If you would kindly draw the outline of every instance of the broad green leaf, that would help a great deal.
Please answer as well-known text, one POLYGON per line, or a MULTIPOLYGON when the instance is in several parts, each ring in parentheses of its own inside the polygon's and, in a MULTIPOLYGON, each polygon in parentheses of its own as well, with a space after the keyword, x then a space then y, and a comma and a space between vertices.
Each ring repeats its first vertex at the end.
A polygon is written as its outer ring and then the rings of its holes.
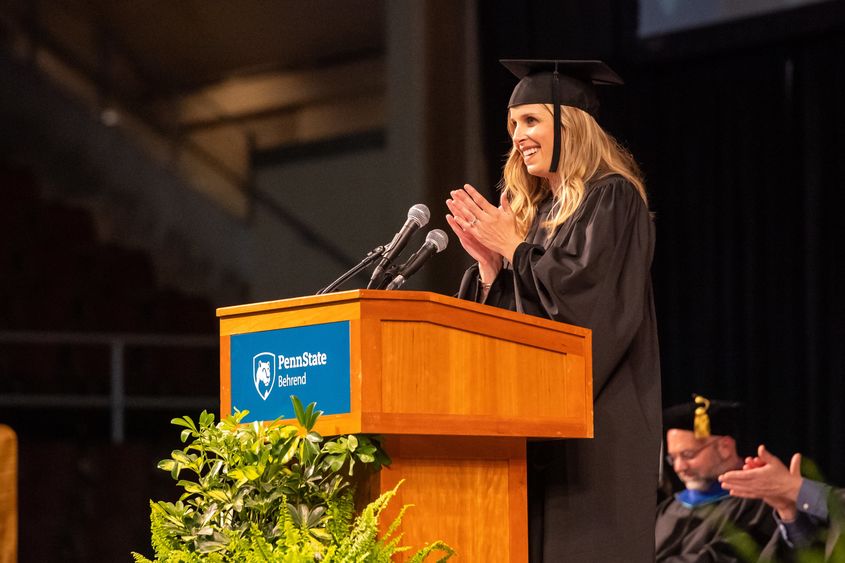
POLYGON ((300 425, 304 427, 308 430, 306 423, 306 419, 304 410, 301 402, 297 396, 291 394, 290 398, 294 408, 295 416, 300 425))
POLYGON ((206 494, 210 497, 214 499, 224 503, 229 502, 230 498, 228 494, 224 491, 219 489, 209 490, 206 494))
POLYGON ((203 492, 203 488, 194 482, 185 480, 181 480, 177 482, 177 486, 184 488, 186 492, 198 494, 203 492))
POLYGON ((359 454, 374 454, 377 450, 376 446, 362 438, 359 439, 359 444, 356 450, 359 454))
POLYGON ((325 542, 330 541, 333 537, 323 528, 317 527, 309 528, 309 534, 317 539, 325 542))
POLYGON ((345 460, 345 456, 339 455, 330 455, 332 456, 327 456, 326 461, 329 467, 332 472, 336 472, 340 470, 345 460))
POLYGON ((310 431, 306 436, 306 438, 308 441, 316 444, 322 442, 323 438, 320 434, 314 431, 310 431))
POLYGON ((171 424, 185 427, 194 431, 197 431, 197 427, 191 418, 187 416, 178 418, 174 418, 171 420, 171 424))
POLYGON ((306 525, 309 529, 310 528, 317 526, 320 522, 326 510, 325 506, 318 506, 312 509, 311 509, 307 516, 306 525))
POLYGON ((218 510, 218 506, 216 503, 212 503, 208 508, 202 516, 199 522, 201 526, 206 526, 213 517, 217 514, 218 510))
POLYGON ((323 451, 330 454, 346 454, 346 448, 344 444, 340 442, 327 442, 324 446, 323 451))
POLYGON ((214 425, 215 416, 213 413, 209 413, 204 409, 199 418, 200 425, 204 427, 214 425))
POLYGON ((190 456, 186 454, 180 450, 174 450, 171 454, 172 458, 178 462, 184 465, 190 465, 194 463, 195 456, 190 456))
POLYGON ((307 406, 305 410, 304 418, 306 422, 305 426, 308 431, 311 427, 309 423, 312 417, 312 414, 315 408, 316 404, 315 402, 310 402, 307 406))
POLYGON ((320 451, 319 447, 317 443, 307 440, 302 443, 306 446, 307 453, 310 454, 309 461, 313 459, 320 451))
POLYGON ((223 466, 224 465, 222 460, 216 460, 213 464, 211 470, 209 474, 209 476, 213 477, 217 476, 220 472, 223 466))
POLYGON ((167 459, 158 461, 157 468, 161 469, 165 471, 171 471, 175 467, 176 463, 173 459, 167 459))
MULTIPOLYGON (((309 431, 313 428, 320 416, 322 416, 323 412, 322 410, 314 410, 309 416, 307 427, 309 431)), ((316 405, 316 403, 312 403, 311 405, 316 405)))
POLYGON ((226 543, 218 541, 212 540, 205 540, 198 538, 196 543, 197 547, 197 551, 200 553, 211 553, 222 550, 226 547, 226 543))

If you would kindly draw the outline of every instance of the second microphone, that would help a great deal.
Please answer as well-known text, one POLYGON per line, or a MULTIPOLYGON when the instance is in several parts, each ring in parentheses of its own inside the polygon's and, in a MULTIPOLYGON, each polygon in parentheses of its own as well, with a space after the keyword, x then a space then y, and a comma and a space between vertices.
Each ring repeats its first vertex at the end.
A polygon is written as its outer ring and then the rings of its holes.
POLYGON ((403 285, 408 278, 416 272, 434 255, 444 250, 448 244, 448 236, 442 229, 434 229, 427 234, 426 239, 422 246, 404 263, 399 268, 396 275, 386 288, 388 290, 397 289, 403 285))

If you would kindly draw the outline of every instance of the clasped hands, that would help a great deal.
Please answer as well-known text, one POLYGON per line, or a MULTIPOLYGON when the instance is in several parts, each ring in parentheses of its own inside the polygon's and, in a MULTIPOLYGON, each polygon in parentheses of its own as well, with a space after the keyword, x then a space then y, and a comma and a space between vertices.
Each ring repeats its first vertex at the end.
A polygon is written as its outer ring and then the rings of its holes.
POLYGON ((516 248, 523 240, 519 234, 516 219, 506 195, 502 194, 499 207, 492 205, 471 185, 465 183, 464 188, 450 191, 451 198, 446 200, 447 207, 452 212, 446 216, 447 223, 458 237, 463 247, 479 264, 479 273, 483 283, 492 283, 502 266, 502 257, 511 262, 516 248))

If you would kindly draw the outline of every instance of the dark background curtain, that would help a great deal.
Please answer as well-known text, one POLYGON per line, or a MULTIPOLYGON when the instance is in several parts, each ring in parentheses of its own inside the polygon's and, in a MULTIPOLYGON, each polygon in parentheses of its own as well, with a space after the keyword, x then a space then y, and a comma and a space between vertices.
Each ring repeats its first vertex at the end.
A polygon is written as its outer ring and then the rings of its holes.
POLYGON ((658 245, 653 271, 661 345, 664 405, 686 401, 694 391, 710 397, 743 401, 747 405, 744 454, 762 442, 786 461, 797 450, 815 461, 829 481, 845 486, 845 273, 839 263, 845 256, 845 223, 840 194, 845 187, 845 11, 841 2, 827 2, 811 7, 645 41, 636 39, 636 2, 629 1, 521 3, 479 1, 484 87, 485 135, 491 178, 501 177, 502 155, 509 149, 504 109, 515 80, 495 62, 500 58, 600 58, 609 62, 628 82, 623 88, 604 89, 601 123, 633 152, 643 169, 658 227, 658 245))

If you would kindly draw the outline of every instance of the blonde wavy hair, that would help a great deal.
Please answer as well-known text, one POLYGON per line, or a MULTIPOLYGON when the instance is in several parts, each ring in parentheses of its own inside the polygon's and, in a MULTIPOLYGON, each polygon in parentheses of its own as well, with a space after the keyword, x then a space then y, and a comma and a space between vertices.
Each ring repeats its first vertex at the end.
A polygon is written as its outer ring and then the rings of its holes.
MULTIPOLYGON (((559 184, 555 185, 549 179, 530 175, 523 161, 522 154, 515 146, 511 148, 499 188, 507 193, 522 236, 526 235, 536 213, 538 204, 551 192, 554 198, 552 211, 543 226, 551 236, 555 229, 573 215, 583 200, 586 183, 616 173, 630 181, 647 204, 647 199, 642 174, 632 155, 598 125, 592 116, 577 108, 561 105, 562 145, 558 169, 559 184)), ((512 137, 514 128, 509 117, 508 130, 512 137)), ((543 104, 549 114, 553 115, 552 105, 543 104)))

